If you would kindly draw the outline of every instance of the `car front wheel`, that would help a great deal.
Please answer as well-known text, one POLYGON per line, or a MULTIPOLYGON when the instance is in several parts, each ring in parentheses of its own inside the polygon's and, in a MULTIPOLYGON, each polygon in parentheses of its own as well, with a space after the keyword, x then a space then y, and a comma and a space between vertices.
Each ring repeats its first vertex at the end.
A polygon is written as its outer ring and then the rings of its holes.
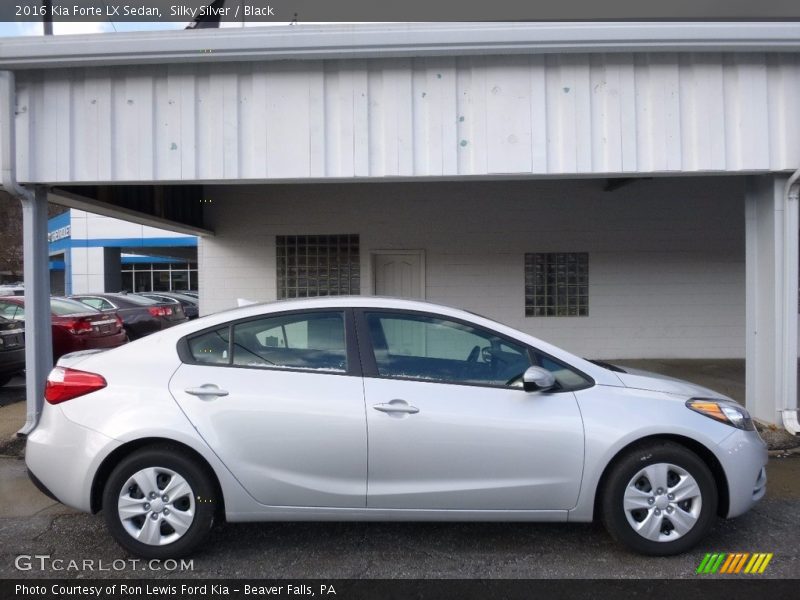
POLYGON ((687 551, 706 535, 713 524, 717 509, 718 494, 713 476, 707 465, 695 454, 679 444, 664 441, 644 444, 629 451, 614 465, 604 488, 602 500, 602 516, 609 533, 616 539, 637 552, 652 555, 672 555, 687 551))
POLYGON ((107 525, 115 540, 125 549, 134 554, 147 559, 160 559, 184 556, 193 551, 204 539, 213 525, 216 502, 216 488, 205 468, 179 448, 170 446, 155 446, 136 451, 121 461, 113 471, 106 484, 103 497, 103 508, 107 525))

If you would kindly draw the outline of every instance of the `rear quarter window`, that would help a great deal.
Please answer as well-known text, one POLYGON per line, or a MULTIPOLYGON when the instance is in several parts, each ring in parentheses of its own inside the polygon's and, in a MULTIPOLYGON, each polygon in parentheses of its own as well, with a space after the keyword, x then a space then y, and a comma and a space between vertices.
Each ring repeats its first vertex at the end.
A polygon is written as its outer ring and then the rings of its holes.
POLYGON ((188 347, 191 356, 195 363, 205 364, 226 365, 230 364, 229 347, 229 328, 228 326, 207 332, 193 338, 188 341, 188 347))

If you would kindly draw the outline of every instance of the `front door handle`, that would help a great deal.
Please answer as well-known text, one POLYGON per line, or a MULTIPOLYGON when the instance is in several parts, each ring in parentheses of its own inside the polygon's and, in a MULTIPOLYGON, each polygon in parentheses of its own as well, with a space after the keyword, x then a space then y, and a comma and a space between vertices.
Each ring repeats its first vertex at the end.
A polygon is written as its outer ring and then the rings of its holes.
POLYGON ((396 399, 389 402, 390 403, 385 403, 373 405, 373 408, 378 411, 390 414, 414 414, 419 413, 419 409, 416 407, 409 404, 403 400, 396 399))
POLYGON ((230 393, 213 384, 204 384, 198 387, 192 387, 185 389, 185 393, 200 397, 221 397, 226 396, 230 393))

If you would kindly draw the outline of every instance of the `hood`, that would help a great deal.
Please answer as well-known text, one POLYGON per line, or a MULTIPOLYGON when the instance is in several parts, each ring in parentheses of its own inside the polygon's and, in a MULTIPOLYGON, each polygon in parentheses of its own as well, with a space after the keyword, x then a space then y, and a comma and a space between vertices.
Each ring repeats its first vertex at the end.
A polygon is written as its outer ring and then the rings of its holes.
POLYGON ((678 379, 646 371, 624 367, 625 372, 615 372, 625 387, 679 395, 689 397, 696 397, 732 400, 731 398, 702 386, 678 379))

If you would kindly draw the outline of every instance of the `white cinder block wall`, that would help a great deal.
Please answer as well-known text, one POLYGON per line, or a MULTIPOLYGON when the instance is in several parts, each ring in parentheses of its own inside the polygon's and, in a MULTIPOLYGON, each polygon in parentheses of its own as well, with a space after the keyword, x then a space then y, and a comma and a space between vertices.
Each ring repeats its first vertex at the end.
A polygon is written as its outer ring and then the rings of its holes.
POLYGON ((612 193, 603 191, 605 180, 310 184, 208 187, 207 224, 217 236, 199 241, 199 275, 204 313, 235 307, 237 298, 272 301, 276 296, 275 235, 356 233, 360 235, 361 294, 372 294, 371 250, 424 249, 426 262, 426 296, 429 301, 461 307, 496 319, 554 343, 582 356, 601 358, 742 358, 744 354, 745 270, 743 179, 724 177, 636 180, 612 193), (589 317, 524 317, 524 254, 528 252, 588 252, 590 268, 589 317))

